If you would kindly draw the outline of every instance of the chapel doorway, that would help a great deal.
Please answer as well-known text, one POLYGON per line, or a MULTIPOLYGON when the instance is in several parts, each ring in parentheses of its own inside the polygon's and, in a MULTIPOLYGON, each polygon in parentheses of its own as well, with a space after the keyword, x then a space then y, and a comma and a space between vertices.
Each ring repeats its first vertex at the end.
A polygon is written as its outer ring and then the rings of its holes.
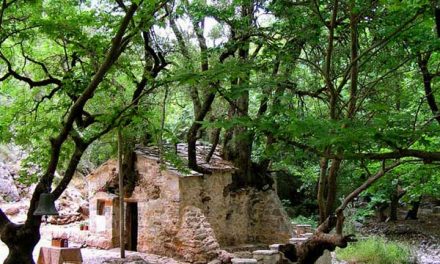
POLYGON ((133 251, 137 251, 138 231, 138 204, 135 202, 127 202, 126 207, 126 239, 125 237, 126 245, 126 250, 133 251))

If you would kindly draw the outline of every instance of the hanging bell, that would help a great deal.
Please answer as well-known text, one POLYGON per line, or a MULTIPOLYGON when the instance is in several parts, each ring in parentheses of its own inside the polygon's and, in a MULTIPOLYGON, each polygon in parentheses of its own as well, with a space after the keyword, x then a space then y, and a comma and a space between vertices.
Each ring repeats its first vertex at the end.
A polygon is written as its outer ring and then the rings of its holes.
POLYGON ((54 201, 54 197, 52 193, 42 193, 40 196, 37 209, 34 211, 34 215, 38 216, 39 215, 58 215, 58 211, 55 207, 54 201))

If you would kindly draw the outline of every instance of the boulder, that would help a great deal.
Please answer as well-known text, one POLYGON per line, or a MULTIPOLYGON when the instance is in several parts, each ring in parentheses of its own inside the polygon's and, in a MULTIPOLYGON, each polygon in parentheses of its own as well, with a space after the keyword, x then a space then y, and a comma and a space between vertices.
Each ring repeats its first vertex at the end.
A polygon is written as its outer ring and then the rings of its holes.
POLYGON ((7 215, 11 216, 16 215, 20 212, 20 205, 14 204, 10 206, 5 209, 4 208, 4 213, 7 215))

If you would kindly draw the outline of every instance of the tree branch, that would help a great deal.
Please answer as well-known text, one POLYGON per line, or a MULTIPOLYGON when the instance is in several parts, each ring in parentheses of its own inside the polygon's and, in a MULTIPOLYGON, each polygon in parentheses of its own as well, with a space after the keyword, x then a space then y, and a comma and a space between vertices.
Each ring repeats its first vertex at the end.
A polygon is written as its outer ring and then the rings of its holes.
POLYGON ((356 153, 340 153, 336 154, 322 151, 318 149, 308 145, 299 142, 284 138, 279 138, 288 144, 299 148, 305 151, 313 153, 321 157, 325 157, 330 159, 353 160, 359 160, 363 159, 374 160, 379 160, 396 159, 408 157, 413 157, 422 159, 426 163, 430 163, 433 161, 440 161, 440 152, 432 151, 427 151, 415 149, 398 149, 398 150, 380 153, 364 153, 360 152, 356 153))
POLYGON ((33 225, 38 225, 41 221, 41 217, 33 215, 39 198, 41 193, 49 191, 53 180, 54 174, 58 164, 62 145, 66 140, 73 127, 73 124, 77 117, 82 115, 85 104, 92 98, 95 91, 104 78, 108 71, 117 59, 120 54, 119 52, 121 41, 132 18, 138 7, 136 4, 132 4, 122 21, 116 34, 113 39, 112 44, 107 54, 105 59, 87 87, 73 105, 70 109, 63 125, 57 137, 51 139, 51 156, 45 173, 40 180, 36 187, 31 200, 25 224, 26 226, 33 225))
POLYGON ((56 85, 61 86, 62 84, 61 80, 59 80, 50 76, 49 77, 48 79, 39 81, 35 81, 25 76, 22 76, 12 69, 12 66, 9 60, 0 52, 0 57, 7 65, 9 75, 13 76, 16 79, 27 83, 30 87, 31 88, 45 86, 52 84, 56 85))
POLYGON ((382 177, 388 172, 402 164, 402 162, 400 161, 396 161, 391 165, 384 168, 382 168, 374 175, 370 177, 360 186, 352 192, 345 198, 340 206, 335 210, 336 212, 337 213, 344 210, 351 201, 357 197, 357 196, 368 188, 375 182, 382 177))

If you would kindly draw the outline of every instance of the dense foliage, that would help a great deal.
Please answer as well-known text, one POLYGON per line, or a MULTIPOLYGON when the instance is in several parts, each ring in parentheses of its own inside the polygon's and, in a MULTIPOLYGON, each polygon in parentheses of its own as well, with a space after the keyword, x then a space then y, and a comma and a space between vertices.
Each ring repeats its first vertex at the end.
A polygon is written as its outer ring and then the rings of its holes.
MULTIPOLYGON (((67 186, 81 159, 97 165, 116 153, 116 128, 123 130, 127 157, 136 144, 172 145, 182 141, 189 144, 187 167, 204 172, 195 159, 197 141, 223 146, 223 155, 237 166, 236 187, 270 188, 272 181, 268 175, 273 170, 300 178, 306 191, 316 195, 320 224, 336 213, 338 217, 337 233, 342 234, 343 211, 351 201, 373 184, 378 192, 370 192, 370 200, 386 200, 401 189, 405 192, 403 200, 409 202, 419 201, 422 195, 439 196, 440 177, 438 173, 440 117, 436 99, 440 77, 439 36, 440 13, 437 1, 353 0, 298 1, 270 0, 117 1, 1 0, 0 14, 0 141, 16 143, 29 151, 28 164, 36 164, 43 168, 43 175, 23 175, 23 182, 38 182, 25 228, 38 227, 41 219, 31 216, 40 193, 51 191, 58 197, 67 186), (62 178, 57 185, 52 185, 56 170, 62 178)), ((163 157, 185 167, 167 148, 161 148, 163 157)), ((4 217, 0 224, 9 222, 4 217)))

